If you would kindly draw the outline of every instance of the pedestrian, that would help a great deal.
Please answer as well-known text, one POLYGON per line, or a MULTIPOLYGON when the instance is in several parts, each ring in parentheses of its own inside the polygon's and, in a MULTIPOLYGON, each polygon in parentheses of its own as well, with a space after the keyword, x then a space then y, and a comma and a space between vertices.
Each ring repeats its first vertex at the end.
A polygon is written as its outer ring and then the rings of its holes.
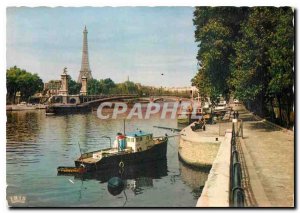
POLYGON ((236 115, 237 120, 239 118, 239 114, 237 110, 236 115))

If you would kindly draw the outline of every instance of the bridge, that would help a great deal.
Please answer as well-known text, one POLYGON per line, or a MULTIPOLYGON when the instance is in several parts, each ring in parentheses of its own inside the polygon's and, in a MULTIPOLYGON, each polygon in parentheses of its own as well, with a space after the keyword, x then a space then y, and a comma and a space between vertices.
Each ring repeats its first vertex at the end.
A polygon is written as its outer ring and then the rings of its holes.
POLYGON ((86 106, 94 108, 94 107, 98 107, 101 103, 111 101, 124 101, 137 98, 139 96, 135 95, 118 95, 116 96, 104 97, 88 101, 85 102, 80 105, 82 106, 86 106))
POLYGON ((169 96, 163 95, 161 96, 152 96, 151 98, 149 97, 139 98, 138 101, 143 101, 147 102, 146 101, 150 102, 150 101, 155 103, 160 102, 172 102, 181 100, 186 101, 191 100, 187 98, 183 98, 175 96, 169 96))
MULTIPOLYGON (((127 102, 136 103, 147 103, 152 102, 156 103, 161 102, 171 102, 178 101, 180 98, 173 96, 165 96, 143 97, 138 97, 138 95, 130 95, 126 94, 126 95, 120 94, 122 95, 98 95, 88 96, 76 95, 58 96, 54 96, 49 99, 50 103, 46 110, 46 114, 68 114, 79 113, 90 112, 97 109, 100 104, 104 102, 115 101, 127 102)), ((189 100, 187 99, 181 99, 184 100, 189 100)))
POLYGON ((102 95, 96 96, 86 96, 71 95, 67 96, 54 96, 49 100, 50 102, 49 106, 46 109, 46 114, 64 114, 83 113, 90 112, 94 109, 98 107, 102 102, 115 101, 123 101, 125 100, 137 98, 137 96, 135 95, 124 95, 106 96, 102 95))

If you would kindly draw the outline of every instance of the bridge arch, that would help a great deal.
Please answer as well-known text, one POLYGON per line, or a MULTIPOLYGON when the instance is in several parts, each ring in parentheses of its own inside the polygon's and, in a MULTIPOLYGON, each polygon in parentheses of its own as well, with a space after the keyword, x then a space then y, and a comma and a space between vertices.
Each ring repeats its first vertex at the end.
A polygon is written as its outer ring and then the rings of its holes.
POLYGON ((69 101, 69 103, 74 104, 78 101, 74 98, 71 98, 69 101))

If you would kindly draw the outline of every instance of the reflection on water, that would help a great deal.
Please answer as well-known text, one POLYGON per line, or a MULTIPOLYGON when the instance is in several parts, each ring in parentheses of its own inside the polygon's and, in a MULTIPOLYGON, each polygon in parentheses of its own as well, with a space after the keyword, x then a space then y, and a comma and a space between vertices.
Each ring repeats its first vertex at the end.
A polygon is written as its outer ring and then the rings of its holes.
POLYGON ((185 164, 181 161, 179 161, 179 169, 181 177, 184 183, 185 183, 190 187, 191 187, 193 191, 193 196, 198 199, 202 192, 202 190, 208 177, 208 173, 209 175, 210 168, 206 167, 202 168, 197 168, 191 167, 185 164))
MULTIPOLYGON (((148 177, 152 179, 158 179, 162 177, 167 176, 167 161, 166 159, 164 160, 160 160, 147 163, 140 164, 128 166, 125 165, 123 169, 119 168, 120 167, 115 167, 108 170, 95 172, 91 173, 77 174, 69 174, 72 176, 76 179, 86 180, 91 179, 97 180, 103 183, 107 182, 110 178, 115 177, 119 177, 124 180, 125 179, 136 179, 140 177, 148 177)), ((65 175, 63 174, 57 174, 60 175, 65 175)))
MULTIPOLYGON (((7 180, 7 197, 9 205, 18 206, 57 207, 112 207, 123 206, 126 193, 126 207, 158 207, 195 206, 197 199, 194 192, 199 185, 191 185, 185 176, 185 170, 178 160, 177 137, 169 138, 166 161, 159 161, 151 164, 125 168, 122 175, 118 169, 82 176, 57 176, 56 167, 61 166, 74 166, 74 160, 83 152, 91 151, 109 147, 109 139, 100 137, 105 135, 114 139, 116 132, 123 132, 123 118, 103 120, 98 119, 95 113, 80 115, 52 116, 46 117, 43 111, 7 112, 7 140, 6 144, 7 180), (107 181, 114 176, 120 177, 125 181, 126 185, 124 192, 116 196, 111 195, 107 190, 107 181), (26 196, 26 202, 22 204, 18 203, 11 203, 10 198, 14 196, 26 196)), ((148 120, 140 120, 135 118, 126 121, 126 131, 133 131, 137 129, 153 132, 154 136, 160 136, 166 133, 170 135, 175 133, 152 127, 156 125, 177 128, 176 119, 167 119, 161 120, 159 116, 152 116, 148 120)))
MULTIPOLYGON (((113 178, 117 177, 121 179, 124 183, 124 189, 123 187, 118 191, 116 191, 116 195, 108 189, 109 193, 114 196, 119 195, 123 190, 126 197, 126 203, 127 201, 127 197, 126 193, 130 195, 131 194, 137 195, 142 194, 144 190, 155 187, 154 180, 159 179, 168 175, 167 164, 167 159, 161 160, 149 163, 137 165, 133 165, 129 167, 125 166, 123 170, 122 169, 114 168, 104 171, 100 171, 92 173, 82 174, 70 174, 70 176, 74 176, 74 179, 83 181, 92 180, 97 180, 101 184, 106 184, 113 178)), ((80 195, 79 201, 82 197, 80 195)))

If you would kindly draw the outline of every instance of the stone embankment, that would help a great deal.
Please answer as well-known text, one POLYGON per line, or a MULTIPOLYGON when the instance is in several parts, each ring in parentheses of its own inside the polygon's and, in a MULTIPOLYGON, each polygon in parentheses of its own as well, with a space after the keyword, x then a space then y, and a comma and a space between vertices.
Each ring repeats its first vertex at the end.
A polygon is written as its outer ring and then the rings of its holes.
MULTIPOLYGON (((185 128, 180 133, 181 135, 179 143, 179 155, 182 160, 189 165, 202 168, 205 167, 211 167, 210 171, 200 198, 197 203, 197 207, 229 207, 229 186, 230 178, 229 174, 230 168, 230 150, 231 132, 223 128, 224 132, 220 134, 221 126, 218 124, 206 125, 205 131, 201 129, 193 131, 192 127, 196 124, 194 123, 185 128)), ((230 110, 226 115, 228 121, 230 118, 230 110)))
MULTIPOLYGON (((239 121, 242 125, 242 136, 237 139, 237 144, 240 155, 242 170, 242 184, 245 194, 245 207, 295 207, 295 167, 294 132, 283 128, 269 122, 254 115, 245 109, 243 105, 238 106, 233 106, 233 110, 239 112, 239 121)), ((179 145, 179 154, 182 160, 191 165, 200 167, 207 166, 212 166, 200 198, 197 203, 197 207, 229 207, 230 158, 231 150, 230 144, 231 138, 231 132, 227 130, 224 138, 219 136, 221 127, 216 125, 206 125, 206 131, 201 130, 193 131, 190 125, 182 130, 179 145)), ((229 121, 231 115, 229 113, 229 121)))
POLYGON ((230 169, 231 147, 231 139, 232 135, 231 130, 227 130, 223 141, 220 145, 217 155, 213 163, 203 190, 199 199, 196 206, 199 207, 229 207, 230 203, 229 201, 230 189, 230 169))
POLYGON ((192 122, 192 124, 183 129, 180 133, 181 134, 179 142, 179 155, 182 160, 186 163, 193 166, 203 167, 207 166, 211 166, 216 156, 219 149, 220 143, 224 140, 224 136, 219 136, 219 126, 215 124, 213 125, 206 125, 206 129, 205 131, 201 129, 193 131, 191 127, 196 124, 192 122))

